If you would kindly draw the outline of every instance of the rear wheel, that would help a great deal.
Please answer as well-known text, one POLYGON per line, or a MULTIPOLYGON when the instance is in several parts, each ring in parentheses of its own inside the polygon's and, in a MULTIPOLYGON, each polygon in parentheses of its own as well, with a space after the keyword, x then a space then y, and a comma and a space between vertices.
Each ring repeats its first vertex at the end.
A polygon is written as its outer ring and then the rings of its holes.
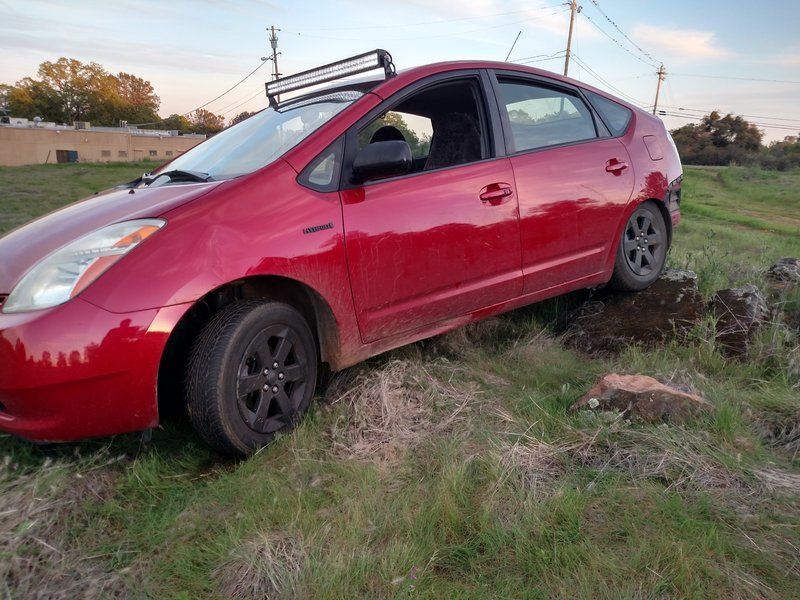
POLYGON ((290 430, 308 407, 315 389, 318 365, 315 341, 308 324, 295 309, 282 303, 246 300, 228 305, 215 314, 200 334, 191 351, 187 384, 189 418, 199 434, 209 445, 226 454, 246 456, 272 440, 278 432, 290 430))
POLYGON ((658 207, 651 200, 636 208, 628 220, 622 233, 615 263, 614 271, 610 284, 614 288, 626 291, 634 291, 644 289, 658 279, 664 267, 668 245, 668 237, 664 219, 658 207))

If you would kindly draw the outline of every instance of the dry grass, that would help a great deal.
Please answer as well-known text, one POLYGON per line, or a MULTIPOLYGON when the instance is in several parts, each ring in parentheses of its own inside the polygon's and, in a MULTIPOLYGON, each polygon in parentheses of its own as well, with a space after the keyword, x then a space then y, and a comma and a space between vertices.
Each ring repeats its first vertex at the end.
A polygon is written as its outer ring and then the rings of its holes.
POLYGON ((271 532, 260 532, 250 540, 244 542, 233 551, 227 561, 214 572, 221 598, 240 600, 268 600, 298 597, 303 572, 307 562, 306 550, 295 538, 285 533, 271 532))
POLYGON ((101 468, 94 468, 89 472, 75 473, 74 465, 58 462, 47 461, 39 470, 31 474, 18 475, 11 473, 10 460, 8 456, 0 469, 0 491, 3 501, 0 518, 0 595, 4 598, 38 598, 57 599, 126 597, 127 589, 120 574, 106 572, 97 561, 84 555, 81 549, 71 545, 71 525, 80 518, 89 501, 102 499, 112 487, 113 474, 101 468))
POLYGON ((654 428, 639 428, 628 426, 617 418, 608 425, 595 430, 571 429, 562 436, 558 443, 546 443, 523 434, 516 443, 497 446, 505 480, 513 474, 524 488, 538 495, 551 495, 561 477, 572 471, 588 469, 595 473, 589 487, 602 475, 621 475, 631 482, 656 481, 662 483, 667 490, 690 491, 720 491, 732 494, 739 498, 789 490, 794 485, 800 484, 800 476, 777 469, 750 471, 743 464, 733 468, 718 458, 712 438, 706 434, 665 426, 654 428))
POLYGON ((495 450, 498 456, 502 471, 497 483, 498 488, 513 477, 521 488, 532 495, 534 499, 539 500, 551 497, 554 493, 560 478, 567 472, 562 462, 566 457, 558 448, 550 444, 528 437, 525 443, 516 443, 509 446, 497 446, 495 450))
POLYGON ((380 367, 370 369, 357 367, 341 374, 331 383, 326 394, 327 401, 333 405, 344 404, 346 413, 334 422, 330 432, 334 453, 342 456, 386 462, 401 458, 407 449, 415 446, 422 440, 435 433, 449 431, 461 418, 464 411, 480 393, 476 384, 464 384, 454 381, 458 371, 445 360, 429 363, 405 360, 393 360, 380 367))

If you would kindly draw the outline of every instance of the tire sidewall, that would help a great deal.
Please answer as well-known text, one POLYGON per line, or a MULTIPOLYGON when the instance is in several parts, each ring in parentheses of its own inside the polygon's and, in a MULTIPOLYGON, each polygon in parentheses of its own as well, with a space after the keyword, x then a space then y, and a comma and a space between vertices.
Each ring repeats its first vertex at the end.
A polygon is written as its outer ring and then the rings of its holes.
POLYGON ((223 336, 213 342, 219 346, 221 360, 207 366, 213 372, 211 379, 215 388, 213 392, 216 403, 214 410, 218 413, 223 435, 241 454, 248 455, 268 443, 278 434, 290 430, 307 409, 313 396, 318 368, 315 342, 307 323, 299 313, 288 305, 271 302, 264 302, 253 306, 251 310, 240 316, 239 321, 227 336, 223 336), (250 428, 242 417, 238 404, 237 389, 240 366, 251 343, 263 330, 276 324, 289 327, 296 333, 307 367, 304 395, 290 425, 276 432, 260 433, 250 428))
POLYGON ((617 249, 614 271, 611 282, 612 287, 625 291, 635 291, 645 289, 659 278, 665 266, 668 249, 668 235, 664 218, 661 212, 654 202, 648 201, 637 206, 625 221, 620 237, 617 249), (649 215, 653 224, 657 226, 663 240, 662 244, 658 248, 660 264, 658 269, 653 269, 646 275, 639 275, 634 272, 628 262, 624 249, 627 229, 632 220, 645 211, 649 215))

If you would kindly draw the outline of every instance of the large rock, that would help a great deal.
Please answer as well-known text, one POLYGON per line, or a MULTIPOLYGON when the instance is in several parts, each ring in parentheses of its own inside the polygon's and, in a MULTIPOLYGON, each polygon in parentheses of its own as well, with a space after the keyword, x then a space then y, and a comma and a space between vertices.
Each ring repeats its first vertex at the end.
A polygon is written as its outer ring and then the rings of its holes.
POLYGON ((764 296, 757 287, 751 285, 744 288, 736 288, 721 290, 715 293, 712 299, 712 311, 717 320, 716 333, 716 339, 727 355, 743 358, 747 357, 750 342, 755 332, 768 322, 770 317, 769 307, 764 296))
POLYGON ((797 301, 792 299, 792 291, 800 286, 800 259, 790 257, 786 257, 779 260, 769 268, 766 274, 766 278, 768 285, 769 299, 773 307, 775 321, 783 323, 796 332, 800 332, 800 306, 797 301))
POLYGON ((668 386, 651 377, 640 375, 622 375, 613 373, 605 376, 581 398, 570 406, 570 412, 585 410, 596 412, 620 412, 624 418, 637 422, 682 424, 688 420, 701 414, 713 411, 713 405, 698 395, 668 386))
POLYGON ((583 304, 570 316, 567 331, 567 338, 570 344, 578 349, 594 355, 617 354, 633 342, 651 347, 675 337, 682 339, 687 331, 701 318, 705 310, 705 305, 698 290, 696 273, 688 271, 667 270, 651 287, 639 292, 627 293, 602 290, 596 294, 596 299, 583 304))
POLYGON ((768 269, 766 276, 771 282, 790 283, 796 284, 800 283, 800 259, 789 257, 785 257, 780 259, 768 269))

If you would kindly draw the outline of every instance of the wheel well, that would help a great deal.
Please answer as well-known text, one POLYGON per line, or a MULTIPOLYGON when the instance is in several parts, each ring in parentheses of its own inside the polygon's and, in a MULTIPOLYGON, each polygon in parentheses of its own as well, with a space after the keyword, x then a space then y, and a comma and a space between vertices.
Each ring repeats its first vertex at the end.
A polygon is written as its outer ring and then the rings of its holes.
POLYGON ((194 340, 214 313, 230 303, 243 299, 262 299, 285 303, 298 310, 309 325, 317 343, 320 362, 327 362, 330 356, 334 355, 339 345, 339 332, 332 310, 322 297, 311 288, 295 280, 277 276, 258 276, 234 281, 215 289, 196 301, 171 332, 160 361, 158 380, 158 393, 159 413, 163 415, 182 411, 185 400, 185 376, 188 357, 194 340))
POLYGON ((671 246, 672 242, 673 228, 672 223, 671 216, 669 212, 663 199, 658 199, 652 198, 651 201, 655 203, 661 213, 665 223, 667 229, 668 243, 668 250, 671 246))

